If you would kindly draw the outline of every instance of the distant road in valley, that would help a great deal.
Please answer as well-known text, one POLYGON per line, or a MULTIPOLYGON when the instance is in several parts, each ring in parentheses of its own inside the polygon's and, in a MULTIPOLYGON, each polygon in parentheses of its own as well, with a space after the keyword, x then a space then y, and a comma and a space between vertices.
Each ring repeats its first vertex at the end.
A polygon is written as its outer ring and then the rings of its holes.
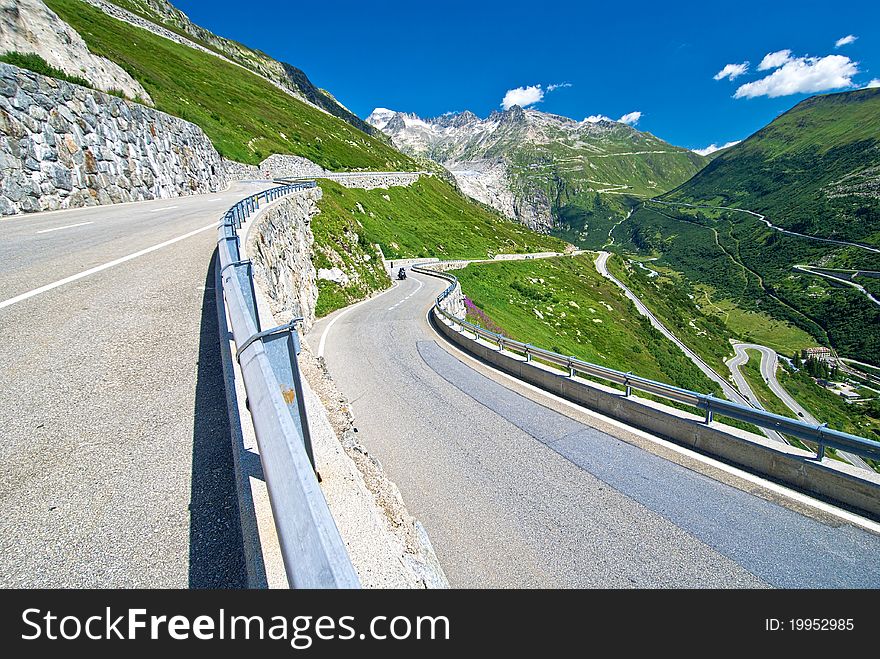
MULTIPOLYGON (((734 343, 735 357, 727 362, 738 387, 747 394, 757 407, 762 407, 760 403, 740 370, 749 360, 748 350, 758 351, 761 355, 760 369, 761 376, 771 390, 792 412, 795 417, 807 423, 814 425, 820 425, 820 421, 794 399, 777 379, 778 355, 774 350, 766 346, 750 343, 734 343)), ((841 451, 837 454, 852 464, 870 470, 870 466, 857 455, 841 451)))
POLYGON ((805 265, 795 265, 794 269, 814 275, 826 278, 844 285, 852 287, 858 290, 866 296, 873 303, 880 306, 880 301, 875 297, 861 285, 853 281, 838 277, 824 271, 821 271, 813 266, 805 265))
POLYGON ((617 285, 634 304, 639 312, 649 320, 652 326, 672 342, 708 377, 719 384, 727 398, 731 401, 750 406, 750 401, 738 391, 723 377, 669 330, 629 288, 609 272, 607 268, 607 262, 611 254, 605 251, 600 251, 595 262, 596 269, 603 276, 607 278, 617 285))
POLYGON ((770 228, 783 233, 815 241, 859 248, 874 253, 880 254, 880 248, 866 244, 814 236, 791 231, 772 224, 764 215, 747 209, 732 207, 701 205, 678 202, 666 202, 651 198, 650 202, 670 206, 680 206, 696 208, 717 209, 731 210, 750 214, 766 224, 770 228))

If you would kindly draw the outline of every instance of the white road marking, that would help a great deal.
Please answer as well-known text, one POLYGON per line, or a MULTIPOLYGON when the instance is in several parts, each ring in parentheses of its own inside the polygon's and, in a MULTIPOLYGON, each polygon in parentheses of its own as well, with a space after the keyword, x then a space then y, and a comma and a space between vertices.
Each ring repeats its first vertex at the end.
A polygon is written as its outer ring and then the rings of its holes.
POLYGON ((36 232, 37 234, 41 234, 72 228, 93 224, 93 221, 84 222, 57 227, 41 230, 36 232))
POLYGON ((157 212, 174 209, 178 208, 178 206, 176 205, 171 205, 173 206, 169 206, 150 210, 151 213, 157 212))
POLYGON ((409 294, 407 296, 388 308, 388 311, 391 311, 395 309, 400 305, 405 302, 416 294, 424 284, 424 282, 415 277, 410 277, 418 283, 417 288, 409 294))
POLYGON ((397 288, 396 282, 391 288, 387 289, 378 295, 367 299, 350 306, 340 313, 329 322, 322 333, 320 338, 317 356, 321 358, 324 354, 326 341, 329 331, 334 324, 342 317, 352 310, 365 303, 376 299, 397 288))
MULTIPOLYGON (((542 396, 640 437, 672 451, 737 477, 760 487, 874 533, 880 534, 880 524, 868 519, 770 481, 661 438, 574 403, 512 376, 478 360, 435 331, 438 336, 447 346, 460 355, 463 359, 475 365, 474 370, 480 373, 479 367, 484 368, 503 378, 542 396)), ((428 311, 428 315, 432 314, 433 306, 428 311)))
POLYGON ((161 243, 86 270, 45 285, 1 302, 0 309, 2 309, 62 286, 97 273, 158 250, 210 229, 217 229, 217 223, 213 222, 208 225, 161 243))

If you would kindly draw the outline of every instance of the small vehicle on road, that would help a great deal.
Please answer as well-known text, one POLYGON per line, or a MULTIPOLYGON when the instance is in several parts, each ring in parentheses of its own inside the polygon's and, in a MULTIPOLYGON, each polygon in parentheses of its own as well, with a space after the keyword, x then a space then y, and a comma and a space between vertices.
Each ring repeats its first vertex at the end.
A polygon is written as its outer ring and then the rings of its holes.
POLYGON ((405 280, 407 276, 406 273, 405 268, 401 267, 398 271, 397 278, 399 280, 405 280))

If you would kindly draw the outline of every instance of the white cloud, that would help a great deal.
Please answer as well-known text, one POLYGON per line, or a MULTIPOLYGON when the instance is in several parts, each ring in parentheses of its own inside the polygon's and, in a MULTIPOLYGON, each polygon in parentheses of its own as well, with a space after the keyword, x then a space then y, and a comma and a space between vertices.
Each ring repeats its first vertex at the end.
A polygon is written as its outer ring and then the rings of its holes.
POLYGON ((873 79, 867 84, 865 88, 876 88, 880 87, 880 78, 876 78, 874 79, 873 79))
POLYGON ((540 102, 544 96, 544 92, 541 85, 531 85, 533 86, 520 87, 513 89, 507 91, 501 103, 504 110, 508 110, 515 105, 522 107, 526 107, 540 102))
POLYGON ((731 81, 745 73, 749 67, 749 62, 747 61, 740 64, 728 64, 714 76, 714 80, 721 80, 727 78, 731 81))
POLYGON ((829 55, 824 57, 803 57, 791 59, 771 74, 761 79, 740 86, 734 94, 734 98, 751 98, 765 96, 773 98, 799 93, 812 93, 849 87, 853 86, 852 77, 859 73, 857 63, 842 55, 829 55))
POLYGON ((839 48, 843 46, 848 45, 852 43, 858 39, 858 37, 850 34, 837 40, 835 43, 835 48, 839 48))
POLYGON ((778 68, 788 62, 791 58, 791 50, 787 49, 766 54, 757 68, 761 71, 778 68))
POLYGON ((541 84, 515 88, 507 91, 500 105, 506 110, 510 109, 512 106, 517 105, 524 108, 542 101, 545 94, 561 88, 571 87, 572 83, 550 83, 544 89, 541 84))
POLYGON ((693 149, 693 152, 703 156, 705 156, 720 150, 731 147, 739 143, 740 143, 741 140, 732 141, 719 146, 714 143, 704 148, 700 149, 693 149))
POLYGON ((585 118, 581 123, 596 123, 603 121, 622 123, 630 125, 635 125, 640 119, 643 113, 639 111, 634 111, 623 115, 619 119, 615 120, 608 116, 601 114, 591 115, 585 118))

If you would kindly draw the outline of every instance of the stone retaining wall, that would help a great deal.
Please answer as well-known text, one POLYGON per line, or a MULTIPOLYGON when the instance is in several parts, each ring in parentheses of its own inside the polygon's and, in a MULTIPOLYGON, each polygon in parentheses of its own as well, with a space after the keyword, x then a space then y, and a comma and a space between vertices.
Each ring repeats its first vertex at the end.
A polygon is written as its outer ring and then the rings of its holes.
POLYGON ((279 321, 286 322, 297 316, 304 317, 302 334, 307 333, 315 320, 315 311, 318 294, 316 269, 312 261, 314 238, 310 224, 312 217, 319 212, 317 204, 322 195, 320 188, 311 188, 290 194, 266 210, 247 237, 247 252, 253 260, 255 283, 265 292, 272 312, 279 321))
POLYGON ((346 187, 363 189, 386 188, 394 186, 408 187, 420 178, 420 172, 390 173, 362 172, 364 173, 326 173, 323 177, 333 180, 346 187))
POLYGON ((150 108, 103 93, 0 63, 0 215, 171 197, 217 191, 228 184, 223 161, 208 138, 198 126, 150 108))
POLYGON ((325 176, 328 172, 315 163, 304 157, 282 154, 273 154, 261 162, 259 168, 264 178, 280 178, 284 177, 295 178, 315 178, 325 176))
POLYGON ((228 179, 233 181, 252 180, 260 180, 266 178, 263 174, 258 166, 241 163, 224 158, 223 161, 225 174, 228 179))

